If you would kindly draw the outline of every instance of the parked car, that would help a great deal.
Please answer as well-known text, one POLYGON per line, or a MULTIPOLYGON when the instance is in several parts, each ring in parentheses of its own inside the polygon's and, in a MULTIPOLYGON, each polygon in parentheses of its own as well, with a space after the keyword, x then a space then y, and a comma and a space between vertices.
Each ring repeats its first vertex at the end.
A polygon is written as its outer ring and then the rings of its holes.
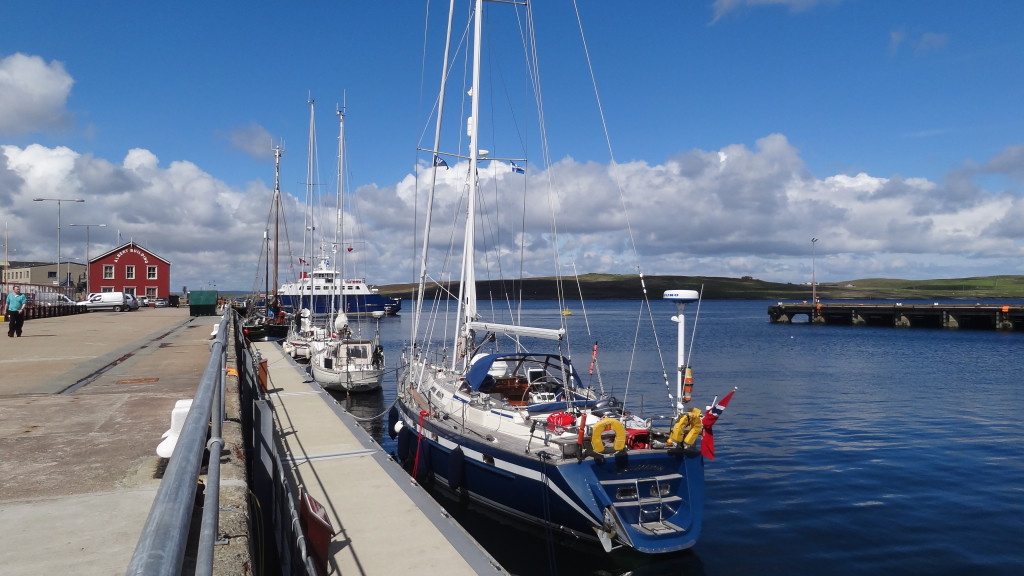
POLYGON ((164 298, 157 298, 153 300, 155 307, 168 307, 168 300, 164 298))
POLYGON ((137 299, 141 307, 143 307, 148 306, 149 302, 149 300, 147 296, 143 295, 144 296, 138 296, 137 299))
POLYGON ((53 292, 41 292, 34 294, 34 305, 43 306, 75 305, 77 303, 64 294, 53 292))
POLYGON ((134 296, 120 292, 101 292, 99 293, 90 293, 88 297, 83 301, 77 304, 84 307, 89 311, 104 310, 124 311, 138 309, 138 302, 134 296))

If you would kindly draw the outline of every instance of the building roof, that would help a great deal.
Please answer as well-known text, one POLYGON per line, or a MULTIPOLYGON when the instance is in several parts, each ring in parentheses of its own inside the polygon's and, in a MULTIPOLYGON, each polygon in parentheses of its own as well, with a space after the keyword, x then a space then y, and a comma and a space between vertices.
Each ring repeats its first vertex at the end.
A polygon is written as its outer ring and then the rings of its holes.
MULTIPOLYGON (((17 261, 12 261, 7 264, 6 268, 31 268, 48 266, 52 266, 56 264, 56 262, 39 262, 17 261)), ((85 264, 73 261, 69 263, 72 265, 85 266, 85 264)), ((61 266, 67 265, 68 261, 61 261, 61 266)))
POLYGON ((98 261, 116 253, 133 248, 143 251, 147 254, 169 265, 170 265, 170 262, 135 242, 133 241, 129 241, 118 246, 104 253, 90 259, 90 263, 98 261))

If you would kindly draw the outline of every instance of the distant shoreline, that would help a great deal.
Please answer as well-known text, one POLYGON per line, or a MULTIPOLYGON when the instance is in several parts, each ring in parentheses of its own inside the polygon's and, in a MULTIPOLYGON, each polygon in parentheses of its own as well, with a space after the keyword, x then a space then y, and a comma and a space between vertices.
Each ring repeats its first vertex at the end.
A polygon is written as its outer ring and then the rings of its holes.
MULTIPOLYGON (((703 289, 702 298, 714 300, 812 301, 811 283, 800 284, 767 282, 751 278, 736 278, 693 276, 645 276, 642 284, 637 276, 598 274, 587 274, 563 279, 564 299, 575 300, 584 299, 596 300, 607 299, 641 300, 644 286, 649 297, 659 299, 666 289, 703 289)), ((952 279, 912 280, 871 278, 829 283, 820 282, 814 291, 821 300, 967 300, 1024 299, 1024 274, 952 279)), ((526 300, 558 300, 558 292, 555 280, 551 278, 533 278, 520 281, 478 281, 477 288, 481 297, 508 298, 516 297, 526 300)), ((416 285, 411 284, 376 285, 380 293, 387 296, 413 299, 416 285)), ((223 297, 246 296, 247 291, 220 291, 223 297)), ((427 289, 427 298, 433 298, 439 288, 433 286, 427 289)), ((446 288, 452 295, 458 292, 458 283, 453 283, 446 288)))
MULTIPOLYGON (((635 276, 596 274, 586 274, 578 277, 567 277, 562 280, 563 297, 570 300, 587 299, 642 299, 644 287, 648 296, 660 298, 663 292, 670 289, 688 289, 701 290, 704 299, 789 300, 812 301, 812 287, 810 283, 800 284, 767 282, 756 279, 694 276, 644 276, 643 283, 635 276)), ((862 279, 831 283, 819 283, 813 291, 821 300, 918 300, 941 299, 968 300, 1010 298, 1024 298, 1024 274, 953 279, 909 280, 897 279, 862 279)), ((477 290, 481 297, 514 297, 529 300, 558 300, 558 286, 553 278, 533 278, 520 281, 478 281, 477 290)), ((411 284, 378 286, 380 293, 391 297, 411 298, 415 287, 411 284)), ((428 290, 428 297, 433 298, 438 289, 435 285, 428 290)), ((453 283, 446 289, 457 294, 457 283, 453 283)))

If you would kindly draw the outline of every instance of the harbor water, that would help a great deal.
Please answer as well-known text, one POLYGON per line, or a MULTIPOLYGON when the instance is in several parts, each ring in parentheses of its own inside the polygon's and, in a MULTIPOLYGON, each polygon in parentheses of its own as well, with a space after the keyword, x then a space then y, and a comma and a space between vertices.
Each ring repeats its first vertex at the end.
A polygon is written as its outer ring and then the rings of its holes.
MULTIPOLYGON (((947 574, 1016 575, 1024 564, 1024 390, 1024 333, 770 324, 765 301, 705 301, 687 306, 687 338, 693 340, 694 405, 702 407, 736 387, 738 392, 715 426, 716 459, 707 461, 704 531, 695 549, 665 557, 647 557, 549 541, 540 530, 523 529, 438 494, 439 500, 511 573, 526 575, 702 574, 713 575, 786 574, 947 574)), ((674 388, 676 330, 674 305, 660 300, 650 303, 665 364, 645 358, 656 342, 650 334, 648 312, 639 301, 589 301, 569 309, 573 359, 582 376, 625 402, 628 409, 665 425, 671 412, 666 381, 674 388), (587 375, 594 343, 599 344, 595 376, 587 375)), ((395 396, 393 372, 386 378, 384 392, 341 399, 357 416, 371 417, 389 408, 395 396)), ((410 336, 411 317, 385 317, 379 325, 391 367, 410 336)), ((561 313, 553 301, 525 302, 525 323, 556 327, 561 313)), ((382 418, 363 422, 385 448, 394 451, 382 418)))

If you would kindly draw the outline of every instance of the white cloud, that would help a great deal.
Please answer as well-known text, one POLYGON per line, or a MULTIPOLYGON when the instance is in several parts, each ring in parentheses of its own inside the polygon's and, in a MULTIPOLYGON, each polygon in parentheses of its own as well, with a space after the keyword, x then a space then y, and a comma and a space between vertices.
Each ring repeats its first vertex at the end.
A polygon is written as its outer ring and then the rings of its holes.
POLYGON ((66 127, 70 121, 65 105, 74 81, 60 62, 53 61, 48 64, 40 57, 17 53, 0 60, 0 135, 12 135, 44 131, 66 127))
MULTIPOLYGON (((799 283, 810 277, 811 238, 816 236, 817 277, 824 282, 875 276, 914 278, 1024 273, 1019 263, 1024 250, 1024 200, 1019 190, 988 191, 978 184, 977 176, 1019 177, 1023 154, 1014 146, 981 164, 952 171, 947 181, 841 174, 819 179, 809 174, 799 153, 782 134, 772 134, 749 147, 739 144, 712 151, 692 150, 655 165, 635 161, 611 167, 564 158, 547 171, 529 164, 526 175, 512 174, 504 164, 486 166, 481 176, 482 206, 499 209, 501 220, 481 219, 479 244, 502 252, 501 258, 481 260, 481 277, 548 276, 555 272, 548 253, 557 238, 563 273, 586 272, 631 273, 639 265, 645 273, 744 277, 799 283), (522 202, 525 185, 546 187, 550 181, 555 196, 522 202), (558 221, 559 234, 552 235, 551 211, 558 221)), ((92 234, 92 255, 114 247, 118 231, 172 262, 173 287, 216 284, 222 289, 252 289, 273 190, 260 181, 241 189, 231 187, 191 161, 163 163, 149 150, 132 149, 121 162, 111 162, 62 147, 1 147, 0 182, 10 182, 0 193, 18 260, 54 260, 56 206, 31 202, 34 197, 82 197, 86 203, 63 205, 62 222, 108 224, 92 234)), ((417 173, 392 186, 364 186, 355 193, 346 221, 346 241, 355 245, 345 269, 378 285, 413 281, 419 251, 413 241, 422 236, 424 186, 435 169, 423 163, 417 173)), ((431 274, 437 280, 455 272, 436 272, 445 257, 441 248, 460 247, 463 238, 448 231, 465 208, 465 163, 452 163, 451 170, 436 170, 440 186, 435 207, 431 274)), ((286 216, 293 248, 281 257, 284 264, 298 259, 302 223, 300 201, 286 194, 286 216)), ((84 231, 64 227, 62 257, 84 257, 84 231)), ((320 229, 333 231, 333 224, 321 218, 320 229)), ((268 161, 266 181, 271 182, 272 166, 268 161)), ((282 263, 282 277, 292 275, 282 263)))
MULTIPOLYGON (((636 162, 611 167, 564 159, 545 173, 531 166, 526 178, 536 185, 551 181, 559 192, 553 204, 560 225, 559 246, 564 265, 574 261, 579 271, 630 273, 638 263, 647 274, 748 275, 775 281, 803 281, 810 270, 810 237, 817 237, 818 278, 851 279, 868 276, 923 277, 1022 273, 1016 259, 1024 252, 1024 239, 1016 222, 1024 200, 1011 194, 985 191, 966 172, 942 184, 919 178, 884 178, 863 174, 816 178, 808 173, 798 151, 779 133, 760 139, 752 149, 736 144, 717 151, 697 150, 675 156, 659 166, 636 162), (617 187, 621 185, 632 236, 626 233, 627 217, 617 187)), ((499 264, 505 276, 552 274, 551 266, 541 263, 540 252, 552 244, 546 199, 523 203, 519 199, 521 180, 501 171, 483 174, 481 187, 490 206, 500 202, 504 223, 483 223, 482 242, 503 246, 506 259, 499 264), (528 223, 525 235, 512 230, 521 222, 528 223)), ((362 214, 374 214, 384 204, 393 219, 375 217, 368 241, 377 244, 387 270, 412 270, 414 253, 408 240, 415 180, 410 178, 393 188, 375 188, 361 206, 362 214)), ((464 164, 437 171, 443 185, 435 215, 435 243, 446 245, 449 238, 439 227, 450 223, 462 205, 464 164)), ((1008 150, 986 165, 986 171, 1013 164, 1014 150, 1008 150)), ((426 182, 432 168, 423 165, 419 181, 426 182)), ((498 261, 489 260, 489 274, 497 275, 498 261)), ((445 258, 439 252, 430 259, 436 264, 445 258)))
POLYGON ((223 136, 230 144, 234 148, 254 158, 261 159, 268 159, 273 157, 273 150, 274 142, 270 133, 262 126, 255 124, 251 124, 244 126, 238 126, 223 136))
POLYGON ((789 8, 793 12, 798 12, 810 9, 819 5, 826 4, 836 4, 842 0, 715 0, 712 4, 712 9, 714 16, 712 21, 716 22, 729 13, 747 7, 772 6, 780 6, 789 8))
MULTIPOLYGON (((250 289, 256 276, 263 235, 273 191, 258 182, 243 190, 232 188, 189 161, 178 161, 162 168, 158 158, 147 150, 132 149, 120 164, 76 153, 64 147, 50 148, 32 145, 26 147, 0 146, 10 176, 22 184, 10 196, 10 244, 17 249, 11 260, 54 261, 56 248, 57 207, 48 202, 33 203, 34 197, 83 198, 87 202, 61 204, 62 258, 85 256, 85 231, 67 227, 69 223, 107 224, 105 228, 95 228, 90 238, 92 257, 117 245, 119 233, 123 241, 134 240, 172 263, 173 282, 196 285, 211 281, 225 287, 238 286, 250 289)), ((288 210, 297 211, 296 203, 290 196, 288 210)))
POLYGON ((888 50, 891 55, 895 55, 899 53, 904 45, 910 45, 914 53, 921 56, 942 51, 950 41, 948 34, 933 32, 916 32, 912 34, 908 33, 904 28, 890 30, 889 37, 889 43, 888 50))

